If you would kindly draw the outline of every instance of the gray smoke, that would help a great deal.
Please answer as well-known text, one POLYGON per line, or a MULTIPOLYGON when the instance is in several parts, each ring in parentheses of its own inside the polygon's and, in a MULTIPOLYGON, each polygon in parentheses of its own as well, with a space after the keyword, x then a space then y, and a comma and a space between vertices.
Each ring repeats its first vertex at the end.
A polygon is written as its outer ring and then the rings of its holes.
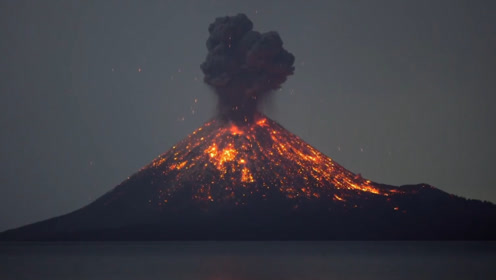
POLYGON ((257 105, 262 98, 280 86, 294 70, 294 56, 283 48, 283 43, 278 33, 273 31, 265 33, 261 33, 252 30, 253 24, 243 13, 232 17, 218 17, 208 28, 210 35, 206 43, 208 53, 205 61, 200 66, 205 75, 204 82, 213 87, 219 98, 219 110, 222 117, 236 121, 250 122, 257 110, 257 105))

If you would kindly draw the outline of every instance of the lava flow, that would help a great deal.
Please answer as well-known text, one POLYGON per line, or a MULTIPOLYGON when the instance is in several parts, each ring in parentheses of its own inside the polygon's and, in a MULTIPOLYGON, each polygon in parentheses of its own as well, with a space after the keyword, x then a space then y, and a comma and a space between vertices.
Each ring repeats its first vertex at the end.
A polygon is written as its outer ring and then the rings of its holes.
POLYGON ((168 202, 173 201, 176 194, 185 188, 191 188, 191 199, 198 201, 219 202, 231 202, 236 205, 244 205, 251 199, 267 199, 276 195, 282 195, 287 198, 296 200, 307 199, 319 199, 339 201, 345 203, 350 197, 361 196, 388 196, 400 192, 397 188, 378 186, 345 169, 331 159, 309 145, 274 121, 258 113, 255 122, 242 125, 218 119, 211 120, 195 131, 185 139, 143 169, 153 172, 159 195, 149 202, 165 208, 168 202))

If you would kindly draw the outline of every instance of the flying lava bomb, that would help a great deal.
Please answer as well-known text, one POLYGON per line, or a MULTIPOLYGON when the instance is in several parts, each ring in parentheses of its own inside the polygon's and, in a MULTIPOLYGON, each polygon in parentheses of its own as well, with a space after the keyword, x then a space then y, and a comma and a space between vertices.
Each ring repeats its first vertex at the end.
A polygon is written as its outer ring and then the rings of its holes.
POLYGON ((178 143, 107 193, 88 205, 71 213, 1 233, 0 240, 263 240, 404 239, 496 239, 496 206, 490 203, 454 196, 427 184, 407 185, 397 187, 374 182, 348 170, 257 110, 259 101, 276 89, 293 73, 294 56, 285 50, 278 34, 274 32, 260 33, 252 30, 253 24, 244 14, 218 18, 208 28, 210 35, 207 41, 208 54, 201 68, 205 74, 205 82, 212 87, 219 97, 219 113, 178 143))
POLYGON ((278 33, 273 31, 265 33, 253 31, 253 24, 243 13, 232 17, 218 17, 208 28, 209 34, 206 44, 208 51, 206 59, 200 66, 205 75, 204 82, 213 87, 219 98, 219 112, 222 118, 238 122, 252 122, 260 100, 272 91, 278 89, 281 85, 294 70, 293 64, 295 59, 293 55, 283 48, 283 43, 278 33))

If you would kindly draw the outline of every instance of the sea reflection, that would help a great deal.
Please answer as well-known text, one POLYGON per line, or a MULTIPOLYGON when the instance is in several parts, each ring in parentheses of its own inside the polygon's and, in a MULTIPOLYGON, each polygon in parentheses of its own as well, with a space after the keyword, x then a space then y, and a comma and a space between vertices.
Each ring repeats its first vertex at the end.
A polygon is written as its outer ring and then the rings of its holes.
POLYGON ((99 243, 0 243, 0 279, 148 279, 242 280, 283 279, 287 280, 306 279, 316 280, 327 279, 496 279, 496 243, 466 242, 191 242, 175 243, 159 242, 137 243, 103 242, 99 243))

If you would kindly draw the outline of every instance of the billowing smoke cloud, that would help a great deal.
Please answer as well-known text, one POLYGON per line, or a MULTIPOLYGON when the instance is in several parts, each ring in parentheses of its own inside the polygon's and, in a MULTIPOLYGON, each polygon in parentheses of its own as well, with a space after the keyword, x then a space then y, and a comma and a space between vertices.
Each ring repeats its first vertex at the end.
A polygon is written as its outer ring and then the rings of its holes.
POLYGON ((210 35, 206 43, 208 53, 205 62, 201 63, 201 68, 205 75, 204 82, 213 87, 219 96, 219 107, 221 115, 225 118, 236 121, 250 122, 256 112, 258 103, 263 97, 280 86, 294 70, 294 56, 283 48, 283 43, 278 33, 273 31, 262 34, 252 30, 253 24, 243 13, 232 17, 218 17, 208 28, 210 35))

